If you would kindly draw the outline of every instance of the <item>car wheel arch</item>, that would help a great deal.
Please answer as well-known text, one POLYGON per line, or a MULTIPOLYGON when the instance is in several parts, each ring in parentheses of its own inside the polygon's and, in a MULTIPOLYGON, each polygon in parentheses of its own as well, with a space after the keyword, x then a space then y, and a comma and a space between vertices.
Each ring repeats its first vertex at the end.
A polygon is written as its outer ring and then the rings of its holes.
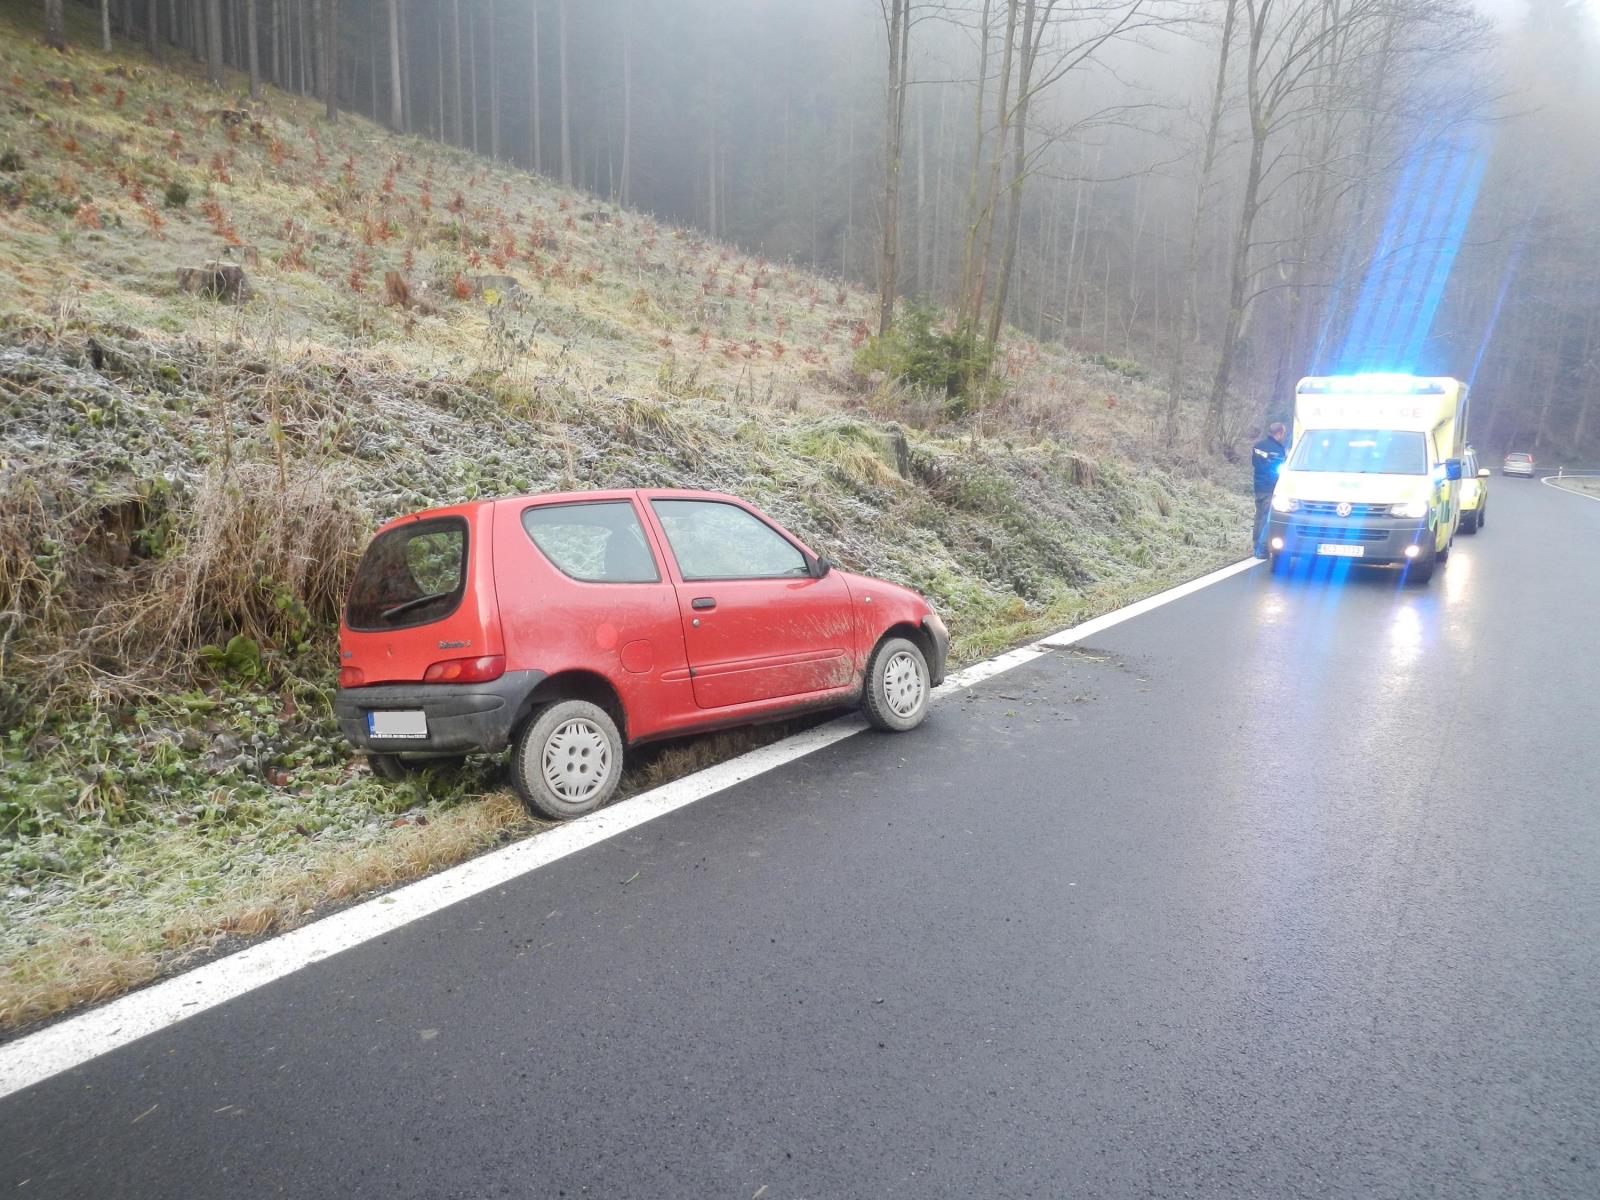
POLYGON ((627 712, 619 693, 611 681, 599 673, 582 669, 571 669, 553 674, 541 681, 525 698, 515 724, 518 729, 536 713, 551 704, 564 700, 580 700, 592 703, 607 713, 615 723, 625 746, 629 740, 627 712))
POLYGON ((902 620, 885 629, 875 638, 864 660, 869 661, 879 645, 889 638, 901 637, 911 641, 922 651, 926 659, 931 663, 935 652, 932 637, 921 624, 902 620))

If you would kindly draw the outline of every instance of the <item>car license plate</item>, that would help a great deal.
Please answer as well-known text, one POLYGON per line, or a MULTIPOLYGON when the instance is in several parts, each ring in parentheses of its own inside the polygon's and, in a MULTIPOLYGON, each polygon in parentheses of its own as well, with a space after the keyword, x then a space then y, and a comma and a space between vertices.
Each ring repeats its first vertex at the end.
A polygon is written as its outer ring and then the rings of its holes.
POLYGON ((1318 546, 1318 555, 1354 558, 1364 556, 1364 547, 1360 545, 1333 543, 1331 544, 1325 543, 1318 546))
POLYGON ((428 735, 425 711, 417 710, 404 711, 370 711, 367 715, 369 734, 372 738, 391 739, 425 739, 428 735))

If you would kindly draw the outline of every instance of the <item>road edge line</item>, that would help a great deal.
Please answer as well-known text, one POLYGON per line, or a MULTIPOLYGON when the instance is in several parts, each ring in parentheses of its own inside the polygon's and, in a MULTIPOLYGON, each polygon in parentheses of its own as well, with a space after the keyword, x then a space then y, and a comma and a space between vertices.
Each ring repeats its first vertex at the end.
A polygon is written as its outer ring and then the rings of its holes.
MULTIPOLYGON (((541 832, 143 988, 0 1045, 0 1100, 337 954, 374 939, 622 833, 850 737, 868 728, 860 714, 852 713, 629 798, 583 818, 541 832)), ((932 693, 937 697, 965 689, 1102 630, 1148 612, 1258 565, 1258 560, 1249 558, 956 672, 932 693)))
POLYGON ((1600 502, 1600 496, 1578 491, 1564 487, 1552 480, 1563 478, 1595 478, 1600 477, 1600 472, 1586 472, 1563 476, 1548 476, 1540 477, 1540 482, 1546 486, 1563 493, 1591 501, 1600 502))

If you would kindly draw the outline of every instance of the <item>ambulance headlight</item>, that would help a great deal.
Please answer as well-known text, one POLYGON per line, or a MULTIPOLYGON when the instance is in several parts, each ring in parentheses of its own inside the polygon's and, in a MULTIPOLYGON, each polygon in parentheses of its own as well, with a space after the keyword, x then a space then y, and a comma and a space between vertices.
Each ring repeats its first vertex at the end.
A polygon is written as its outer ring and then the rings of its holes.
POLYGON ((1394 504, 1390 508, 1390 514, 1396 517, 1410 519, 1421 519, 1427 515, 1428 505, 1426 501, 1419 500, 1394 504))
POLYGON ((1297 499, 1281 495, 1274 495, 1271 502, 1272 509, 1281 513, 1292 513, 1299 509, 1301 503, 1297 499))

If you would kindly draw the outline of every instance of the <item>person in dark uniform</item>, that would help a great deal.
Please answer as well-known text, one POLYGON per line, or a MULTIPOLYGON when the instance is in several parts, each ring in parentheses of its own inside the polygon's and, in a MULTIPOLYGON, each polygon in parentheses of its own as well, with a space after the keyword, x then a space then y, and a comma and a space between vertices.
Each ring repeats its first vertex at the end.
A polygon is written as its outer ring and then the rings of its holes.
POLYGON ((1253 548, 1256 558, 1267 557, 1264 539, 1271 499, 1282 466, 1287 456, 1286 438, 1287 430, 1282 422, 1273 422, 1268 426, 1265 435, 1252 447, 1255 509, 1253 548))

